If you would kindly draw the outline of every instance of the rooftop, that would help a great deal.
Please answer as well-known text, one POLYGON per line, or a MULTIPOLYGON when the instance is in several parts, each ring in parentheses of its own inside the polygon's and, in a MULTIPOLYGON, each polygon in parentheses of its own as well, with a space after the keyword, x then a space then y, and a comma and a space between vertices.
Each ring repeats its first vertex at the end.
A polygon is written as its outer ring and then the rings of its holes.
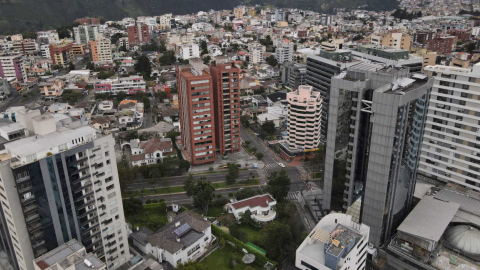
POLYGON ((240 209, 248 206, 251 208, 259 206, 262 207, 268 207, 270 202, 275 202, 274 198, 270 195, 269 194, 265 194, 263 195, 259 195, 242 200, 236 202, 231 204, 232 207, 236 209, 240 209))

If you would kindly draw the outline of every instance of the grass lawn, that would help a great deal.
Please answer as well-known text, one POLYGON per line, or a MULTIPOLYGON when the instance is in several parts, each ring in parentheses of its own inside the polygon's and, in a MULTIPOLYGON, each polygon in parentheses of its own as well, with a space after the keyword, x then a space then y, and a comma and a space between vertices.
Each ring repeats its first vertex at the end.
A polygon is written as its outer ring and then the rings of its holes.
POLYGON ((246 224, 240 224, 238 228, 239 228, 239 231, 243 232, 244 237, 242 237, 243 242, 245 243, 250 242, 262 248, 265 248, 264 243, 264 236, 263 229, 258 229, 246 224))
POLYGON ((134 225, 134 231, 138 226, 140 228, 144 226, 148 228, 153 231, 155 231, 162 227, 167 223, 166 208, 166 203, 157 203, 153 204, 148 204, 143 205, 144 210, 140 215, 130 216, 125 217, 129 223, 134 225))
POLYGON ((209 207, 208 209, 207 216, 210 217, 218 217, 222 215, 223 213, 223 207, 221 206, 218 206, 214 207, 209 207))
MULTIPOLYGON (((231 257, 238 263, 234 269, 235 270, 244 270, 247 265, 243 264, 241 260, 244 254, 239 250, 237 250, 231 246, 227 243, 224 248, 220 248, 206 258, 201 263, 206 265, 208 269, 216 270, 229 269, 229 264, 231 257)), ((255 269, 262 269, 262 267, 254 262, 255 263, 249 265, 255 269)))

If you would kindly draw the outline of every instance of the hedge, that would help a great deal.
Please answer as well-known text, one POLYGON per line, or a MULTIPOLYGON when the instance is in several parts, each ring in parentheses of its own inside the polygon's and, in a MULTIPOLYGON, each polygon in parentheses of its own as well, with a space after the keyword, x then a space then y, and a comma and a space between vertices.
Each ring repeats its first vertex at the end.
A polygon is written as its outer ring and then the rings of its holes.
POLYGON ((256 258, 256 262, 257 262, 262 265, 264 265, 268 262, 274 265, 274 267, 277 263, 269 259, 265 256, 244 243, 231 235, 225 232, 215 225, 212 224, 211 227, 212 233, 219 238, 223 238, 227 241, 228 241, 234 244, 239 250, 243 249, 247 250, 248 253, 250 253, 254 254, 256 258))

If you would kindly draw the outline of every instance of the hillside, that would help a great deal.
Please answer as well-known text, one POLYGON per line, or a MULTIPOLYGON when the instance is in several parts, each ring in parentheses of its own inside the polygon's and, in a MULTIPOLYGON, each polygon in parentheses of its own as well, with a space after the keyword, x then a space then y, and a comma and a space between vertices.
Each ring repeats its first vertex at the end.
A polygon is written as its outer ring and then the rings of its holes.
POLYGON ((224 1, 218 0, 0 0, 0 33, 18 31, 51 29, 63 24, 70 24, 74 19, 86 16, 95 17, 102 17, 108 20, 118 20, 127 16, 135 17, 142 15, 160 15, 166 13, 185 14, 212 9, 218 10, 223 9, 230 9, 242 3, 251 4, 273 5, 279 7, 286 7, 299 8, 317 11, 330 12, 336 7, 354 8, 366 4, 371 10, 392 10, 398 5, 396 0, 313 0, 228 0, 224 1))

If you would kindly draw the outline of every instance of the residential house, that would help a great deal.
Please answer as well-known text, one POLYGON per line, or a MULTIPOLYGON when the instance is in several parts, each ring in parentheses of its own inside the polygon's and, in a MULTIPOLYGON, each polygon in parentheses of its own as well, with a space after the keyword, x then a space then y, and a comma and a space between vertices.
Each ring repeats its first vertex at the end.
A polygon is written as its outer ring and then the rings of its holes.
POLYGON ((140 166, 161 163, 166 156, 176 157, 177 153, 173 146, 172 142, 170 138, 153 138, 146 141, 141 141, 137 139, 131 140, 130 143, 132 155, 132 166, 140 166))
POLYGON ((184 211, 178 215, 170 222, 156 232, 152 232, 148 230, 143 230, 132 233, 133 245, 146 254, 149 254, 154 257, 160 262, 168 262, 174 267, 196 259, 205 253, 212 242, 214 236, 211 233, 211 223, 205 220, 200 216, 190 211, 184 211))
POLYGON ((277 203, 275 199, 269 194, 264 194, 255 196, 242 200, 226 204, 225 206, 225 210, 234 215, 237 221, 241 219, 243 214, 247 211, 250 211, 252 217, 255 221, 260 222, 268 222, 274 220, 276 217, 276 212, 274 211, 274 207, 277 203))
POLYGON ((42 97, 46 99, 57 99, 62 95, 65 85, 64 81, 60 79, 51 79, 51 80, 44 82, 40 83, 39 86, 42 97))

